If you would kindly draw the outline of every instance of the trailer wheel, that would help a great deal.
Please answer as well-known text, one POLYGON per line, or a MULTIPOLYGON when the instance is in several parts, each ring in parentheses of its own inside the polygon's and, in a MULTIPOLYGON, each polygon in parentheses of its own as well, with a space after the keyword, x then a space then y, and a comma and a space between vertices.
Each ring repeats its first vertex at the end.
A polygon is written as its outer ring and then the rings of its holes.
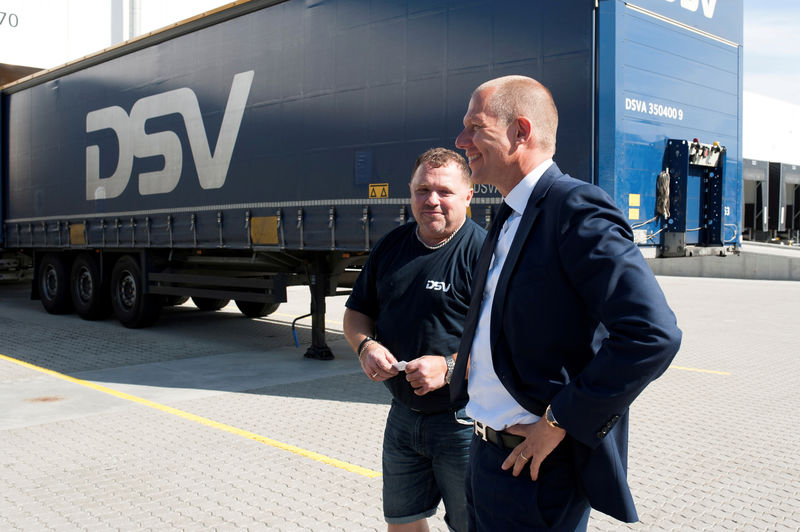
POLYGON ((137 261, 130 256, 123 256, 115 264, 111 278, 111 303, 114 313, 119 321, 127 328, 141 328, 151 325, 157 318, 161 308, 162 298, 156 295, 143 293, 144 286, 140 267, 137 261))
POLYGON ((236 305, 243 315, 249 318, 254 318, 266 316, 276 311, 280 304, 278 303, 267 303, 244 301, 235 300, 236 305))
POLYGON ((72 311, 71 305, 69 285, 69 277, 67 273, 67 266, 63 257, 56 254, 46 254, 42 259, 40 265, 37 278, 39 293, 42 303, 47 312, 53 314, 63 314, 72 311))
POLYGON ((224 307, 229 303, 230 299, 218 299, 198 297, 192 297, 192 301, 199 310, 204 311, 215 311, 219 310, 224 307))
POLYGON ((164 296, 164 306, 178 306, 188 301, 189 297, 187 296, 171 296, 167 295, 169 296, 164 296))
POLYGON ((72 267, 70 281, 70 287, 72 302, 75 310, 80 317, 87 320, 95 320, 107 318, 111 313, 110 296, 107 289, 107 283, 102 279, 98 262, 91 254, 81 254, 75 260, 72 267))

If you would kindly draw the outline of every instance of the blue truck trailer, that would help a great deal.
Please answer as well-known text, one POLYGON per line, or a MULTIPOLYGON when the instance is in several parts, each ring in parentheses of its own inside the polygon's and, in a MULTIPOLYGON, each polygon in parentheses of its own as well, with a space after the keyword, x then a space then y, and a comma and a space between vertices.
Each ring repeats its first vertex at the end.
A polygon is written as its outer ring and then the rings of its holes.
MULTIPOLYGON (((724 252, 739 244, 741 212, 742 0, 285 0, 240 1, 54 69, 0 87, 0 247, 33 257, 32 295, 51 313, 74 311, 91 320, 113 313, 125 326, 138 327, 153 323, 161 306, 190 296, 200 308, 215 308, 232 298, 247 316, 265 315, 286 299, 286 285, 308 284, 312 292, 312 340, 308 356, 329 357, 324 335, 325 297, 346 286, 377 240, 389 230, 410 220, 408 179, 416 155, 433 146, 453 147, 472 89, 485 80, 507 74, 529 75, 550 87, 560 114, 556 159, 563 171, 604 188, 628 216, 643 253, 661 257, 724 252)), ((470 216, 488 226, 501 198, 494 188, 476 185, 470 216)))

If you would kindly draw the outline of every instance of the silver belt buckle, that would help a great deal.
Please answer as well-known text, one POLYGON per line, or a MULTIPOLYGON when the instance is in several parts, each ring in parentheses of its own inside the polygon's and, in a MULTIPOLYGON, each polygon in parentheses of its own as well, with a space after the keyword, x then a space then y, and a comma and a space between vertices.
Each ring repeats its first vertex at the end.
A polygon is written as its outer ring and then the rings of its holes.
POLYGON ((480 436, 483 440, 484 441, 489 441, 487 440, 486 431, 486 425, 478 421, 474 421, 474 432, 475 434, 480 436))

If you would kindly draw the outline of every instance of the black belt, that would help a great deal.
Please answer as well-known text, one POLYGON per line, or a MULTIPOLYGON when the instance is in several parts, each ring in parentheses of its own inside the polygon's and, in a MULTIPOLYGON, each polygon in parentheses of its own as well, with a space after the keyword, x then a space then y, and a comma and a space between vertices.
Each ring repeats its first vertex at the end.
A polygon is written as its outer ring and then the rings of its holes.
POLYGON ((453 413, 458 411, 464 408, 464 405, 458 406, 450 407, 446 409, 433 411, 424 411, 419 409, 408 407, 410 410, 417 414, 428 416, 449 413, 453 413))
POLYGON ((475 434, 481 437, 484 441, 488 441, 507 449, 512 449, 524 441, 524 437, 512 434, 502 431, 496 431, 493 429, 478 421, 474 421, 473 425, 475 434))

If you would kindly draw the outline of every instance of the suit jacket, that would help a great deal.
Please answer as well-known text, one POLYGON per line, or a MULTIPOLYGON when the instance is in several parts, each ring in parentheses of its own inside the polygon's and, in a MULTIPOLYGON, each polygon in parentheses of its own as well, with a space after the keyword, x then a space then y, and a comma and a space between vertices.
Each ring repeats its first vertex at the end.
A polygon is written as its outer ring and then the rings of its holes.
MULTIPOLYGON (((571 446, 582 488, 593 508, 626 522, 638 520, 627 481, 628 407, 646 385, 665 371, 679 348, 681 333, 655 277, 634 242, 627 220, 601 188, 564 175, 554 163, 544 174, 534 188, 499 277, 492 306, 490 338, 494 368, 502 384, 523 408, 542 416, 548 403, 568 435, 562 444, 571 446)), ((483 286, 474 285, 472 306, 459 352, 470 352, 480 301, 483 286)))

